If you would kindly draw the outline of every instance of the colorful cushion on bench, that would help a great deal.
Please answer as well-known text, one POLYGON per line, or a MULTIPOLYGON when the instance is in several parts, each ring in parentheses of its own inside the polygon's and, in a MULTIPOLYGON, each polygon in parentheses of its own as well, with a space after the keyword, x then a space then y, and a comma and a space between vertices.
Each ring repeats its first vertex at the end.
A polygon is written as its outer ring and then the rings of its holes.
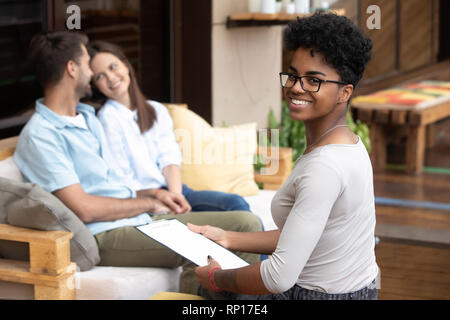
POLYGON ((358 107, 370 109, 391 110, 418 110, 427 108, 450 100, 450 82, 428 80, 417 83, 411 83, 400 85, 382 90, 366 95, 358 96, 352 99, 352 105, 358 107))
MULTIPOLYGON (((43 230, 62 230, 72 232, 74 235, 70 242, 71 261, 75 262, 82 271, 90 269, 100 261, 98 247, 94 237, 80 219, 58 199, 50 193, 46 191, 36 184, 26 183, 15 181, 0 177, 0 213, 0 223, 7 223, 15 226, 43 230)), ((12 258, 8 256, 14 253, 15 249, 2 243, 0 247, 1 253, 5 258, 12 258)))

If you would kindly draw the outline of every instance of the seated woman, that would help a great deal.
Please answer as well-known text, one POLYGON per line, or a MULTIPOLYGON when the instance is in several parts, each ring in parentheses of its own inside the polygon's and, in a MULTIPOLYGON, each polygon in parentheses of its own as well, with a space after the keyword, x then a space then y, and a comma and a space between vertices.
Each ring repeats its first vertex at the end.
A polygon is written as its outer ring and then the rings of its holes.
POLYGON ((104 128, 110 146, 115 155, 115 164, 126 178, 129 185, 133 186, 136 190, 149 189, 165 189, 171 192, 171 196, 160 199, 171 208, 175 208, 174 213, 184 213, 190 211, 249 211, 249 204, 239 195, 215 191, 195 191, 182 183, 180 170, 181 160, 181 153, 173 132, 173 122, 165 106, 155 101, 146 100, 138 85, 133 68, 120 48, 110 43, 99 41, 94 41, 87 46, 91 59, 90 65, 94 74, 92 79, 93 89, 99 91, 107 100, 99 112, 98 117, 104 128))
POLYGON ((191 230, 200 233, 227 248, 238 251, 271 254, 269 259, 243 268, 222 270, 218 262, 211 259, 209 265, 196 268, 196 274, 201 287, 201 294, 211 298, 264 299, 317 299, 321 300, 366 299, 377 299, 377 290, 375 282, 378 272, 374 249, 375 211, 372 166, 367 152, 360 138, 349 129, 346 123, 346 115, 349 100, 362 75, 371 55, 372 42, 346 17, 321 13, 290 23, 284 34, 286 48, 294 52, 289 69, 280 73, 280 80, 292 119, 305 122, 307 145, 305 152, 296 162, 289 178, 272 199, 272 217, 280 230, 261 232, 230 232, 215 227, 188 225, 191 230))

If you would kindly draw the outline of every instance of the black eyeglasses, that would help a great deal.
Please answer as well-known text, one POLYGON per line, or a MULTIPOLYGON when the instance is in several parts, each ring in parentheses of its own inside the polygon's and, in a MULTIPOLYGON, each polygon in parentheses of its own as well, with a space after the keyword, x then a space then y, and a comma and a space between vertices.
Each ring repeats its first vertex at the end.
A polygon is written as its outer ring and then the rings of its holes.
POLYGON ((321 79, 311 76, 298 76, 292 73, 280 72, 280 80, 282 88, 292 88, 296 83, 299 79, 302 89, 307 92, 318 92, 320 89, 322 83, 325 82, 335 83, 343 85, 348 84, 340 81, 328 80, 321 79))

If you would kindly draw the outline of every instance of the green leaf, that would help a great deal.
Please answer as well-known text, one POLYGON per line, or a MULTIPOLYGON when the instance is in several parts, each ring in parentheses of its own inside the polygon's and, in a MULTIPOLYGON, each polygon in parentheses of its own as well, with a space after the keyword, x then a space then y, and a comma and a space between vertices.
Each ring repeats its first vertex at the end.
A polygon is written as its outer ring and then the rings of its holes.
POLYGON ((265 134, 261 136, 260 146, 263 146, 264 147, 268 145, 269 144, 269 140, 267 134, 265 134))
POLYGON ((269 113, 268 118, 268 122, 270 130, 271 129, 277 129, 279 126, 279 124, 275 116, 274 112, 272 108, 271 107, 269 113))
POLYGON ((260 155, 258 154, 254 156, 254 164, 253 166, 255 171, 259 171, 267 165, 264 161, 264 159, 262 155, 260 155))
POLYGON ((362 123, 358 118, 355 123, 351 115, 350 109, 347 113, 347 122, 349 126, 349 127, 354 133, 360 137, 368 152, 369 154, 371 150, 370 139, 370 134, 368 126, 364 123, 362 123))

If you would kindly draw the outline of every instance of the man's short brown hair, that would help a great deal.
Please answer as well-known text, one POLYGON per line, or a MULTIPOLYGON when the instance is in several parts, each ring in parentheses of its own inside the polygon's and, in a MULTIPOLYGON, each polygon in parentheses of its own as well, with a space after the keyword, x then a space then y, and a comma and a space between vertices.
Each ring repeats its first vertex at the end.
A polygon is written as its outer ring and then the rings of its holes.
POLYGON ((36 34, 33 38, 30 43, 28 58, 31 65, 34 70, 37 80, 43 88, 56 84, 62 77, 67 63, 71 60, 78 64, 80 57, 83 53, 81 45, 87 45, 88 39, 86 35, 82 33, 63 31, 43 34, 36 34))

